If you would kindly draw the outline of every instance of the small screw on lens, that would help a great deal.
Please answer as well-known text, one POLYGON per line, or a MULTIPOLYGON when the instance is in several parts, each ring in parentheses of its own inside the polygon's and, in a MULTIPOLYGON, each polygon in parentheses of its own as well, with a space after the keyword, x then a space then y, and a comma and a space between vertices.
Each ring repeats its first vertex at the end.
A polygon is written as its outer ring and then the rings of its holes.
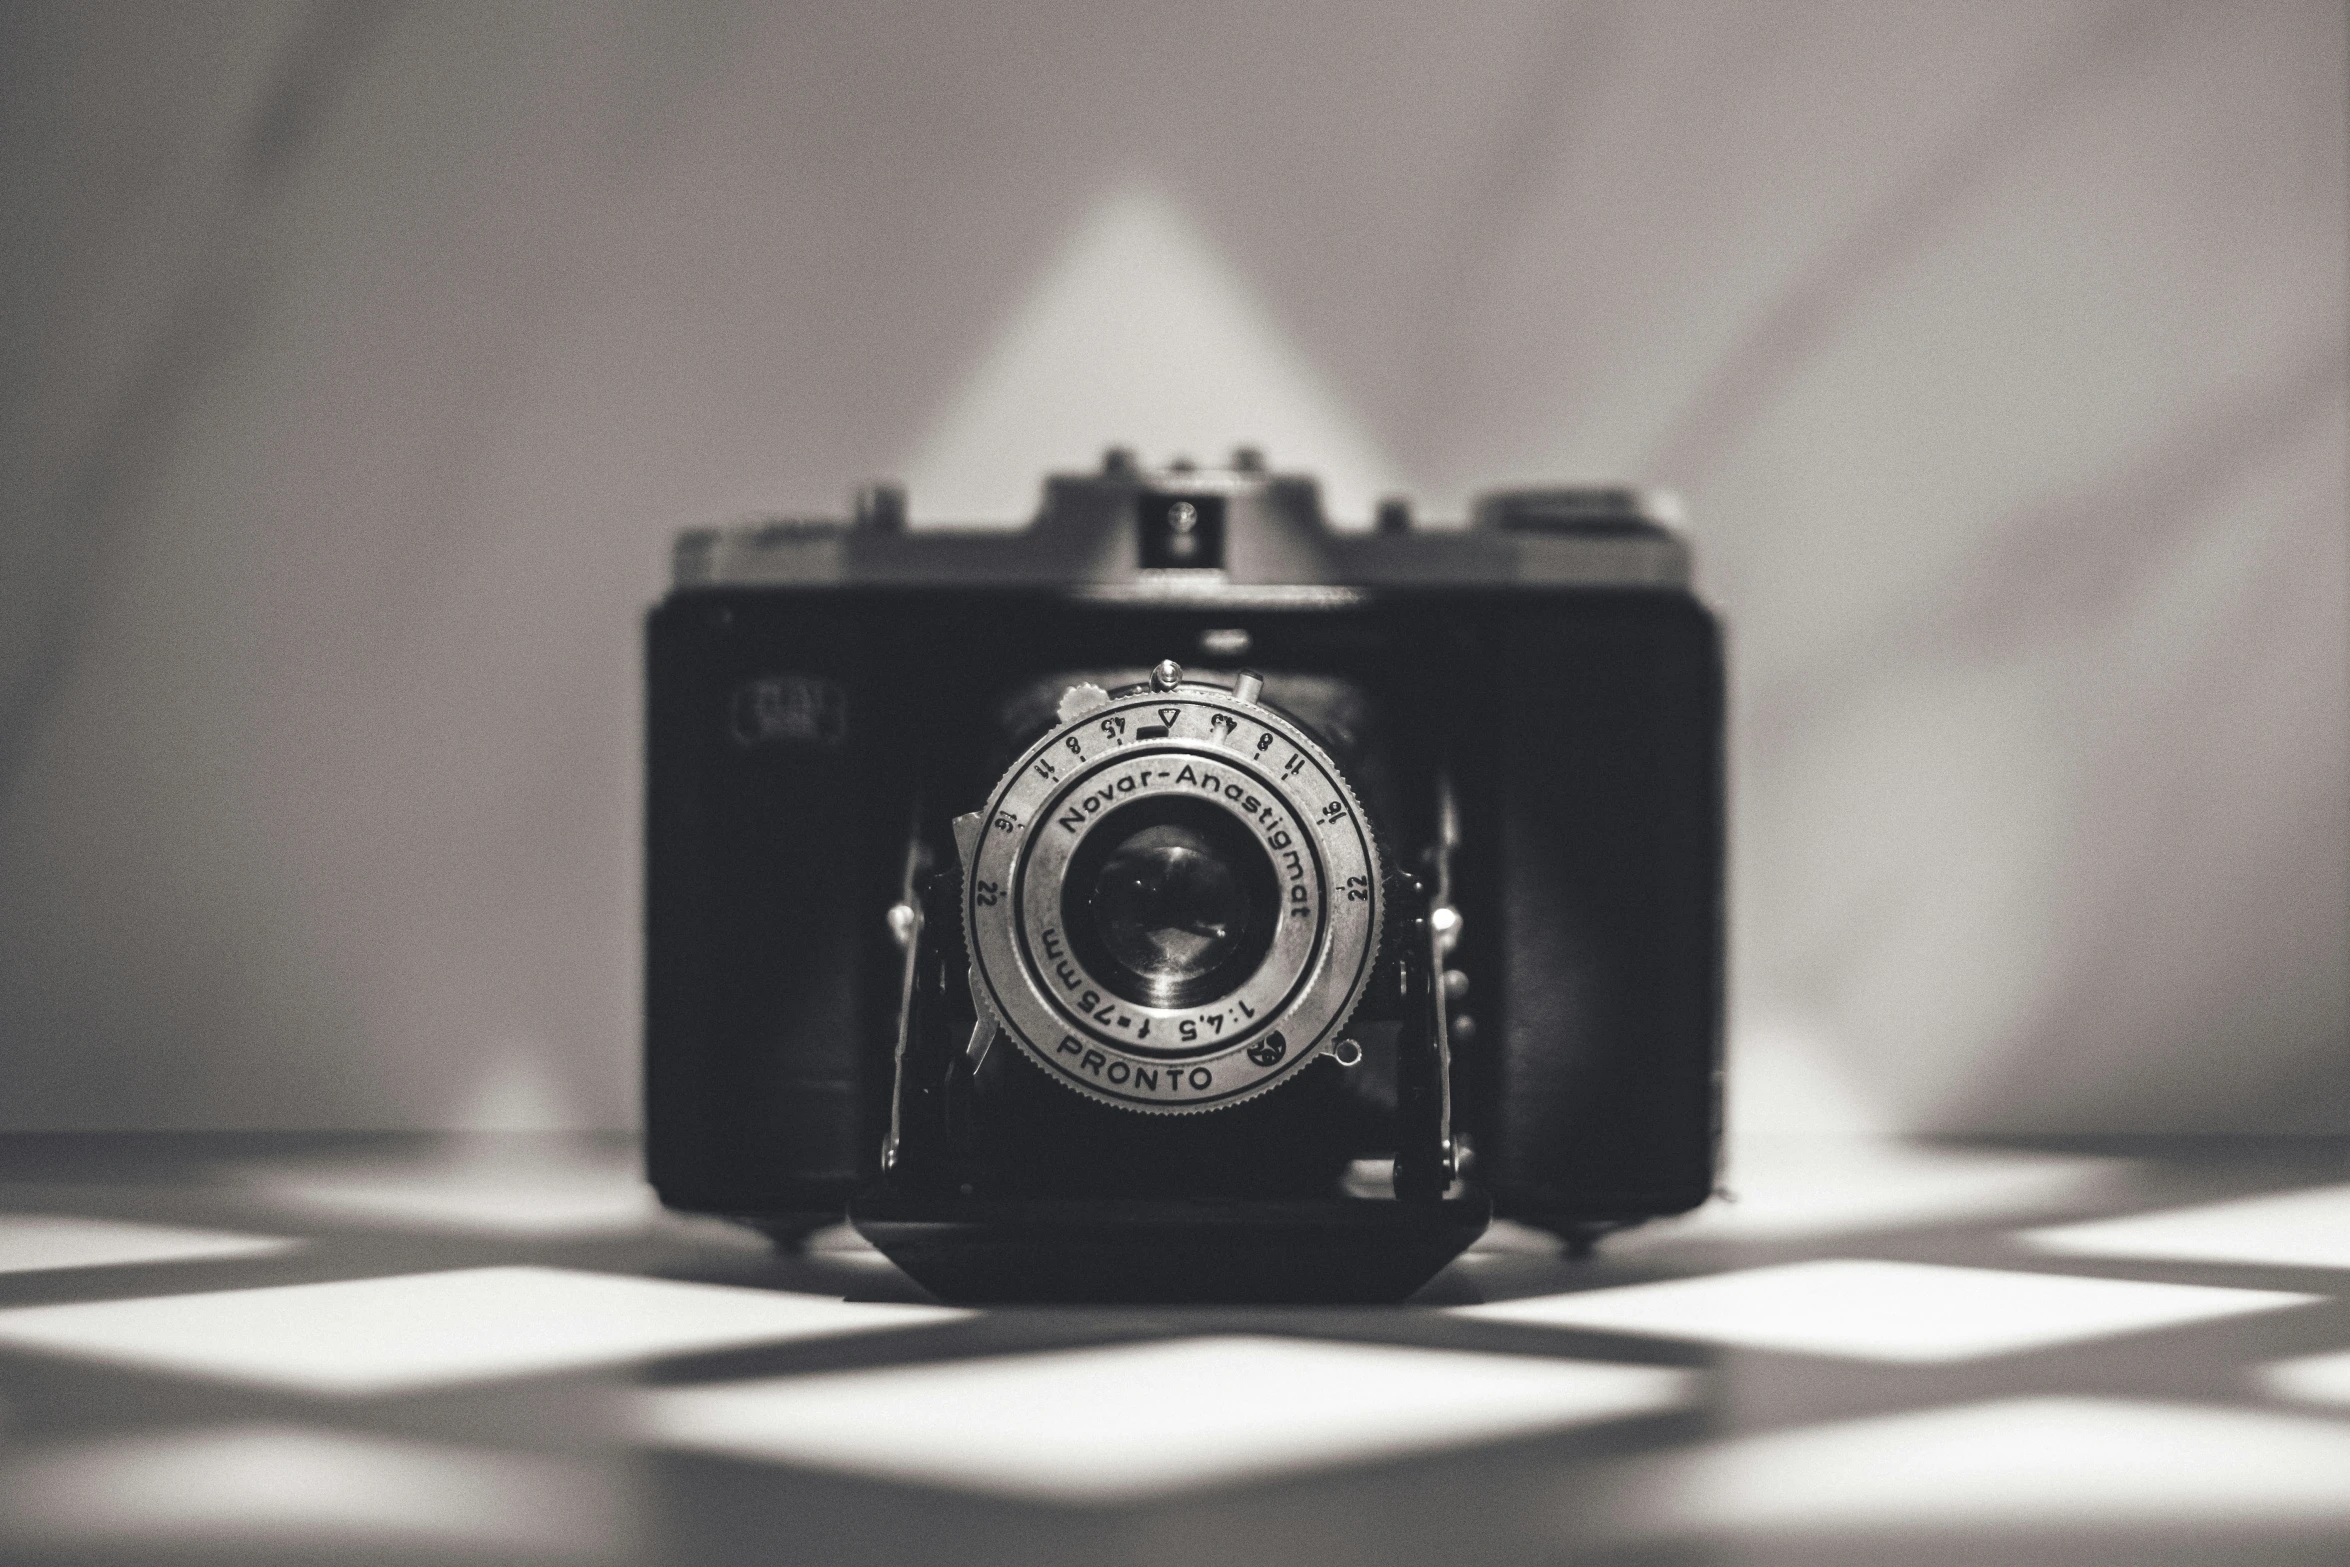
POLYGON ((1360 1064, 1363 1059, 1363 1050, 1359 1042, 1352 1038, 1341 1038, 1328 1047, 1328 1053, 1333 1061, 1343 1068, 1351 1068, 1360 1064))
POLYGON ((1160 661, 1151 671, 1151 678, 1154 688, 1161 691, 1172 691, 1183 679, 1183 669, 1179 664, 1170 659, 1160 661))

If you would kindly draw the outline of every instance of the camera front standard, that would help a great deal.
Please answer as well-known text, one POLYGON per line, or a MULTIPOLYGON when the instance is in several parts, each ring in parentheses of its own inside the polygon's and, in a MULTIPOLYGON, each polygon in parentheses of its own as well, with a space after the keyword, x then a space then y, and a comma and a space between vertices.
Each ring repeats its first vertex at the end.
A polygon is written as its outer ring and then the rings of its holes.
POLYGON ((1198 1113, 1244 1102, 1290 1079, 1335 1039, 1370 983, 1381 928, 1380 856, 1360 805, 1335 763, 1298 724, 1258 700, 1262 685, 1244 676, 1239 690, 1185 682, 1169 660, 1148 684, 1113 695, 1089 685, 1074 687, 1057 724, 1008 770, 981 811, 957 820, 965 880, 963 914, 972 988, 986 1028, 1001 1028, 1049 1075, 1090 1098, 1146 1114, 1198 1113))

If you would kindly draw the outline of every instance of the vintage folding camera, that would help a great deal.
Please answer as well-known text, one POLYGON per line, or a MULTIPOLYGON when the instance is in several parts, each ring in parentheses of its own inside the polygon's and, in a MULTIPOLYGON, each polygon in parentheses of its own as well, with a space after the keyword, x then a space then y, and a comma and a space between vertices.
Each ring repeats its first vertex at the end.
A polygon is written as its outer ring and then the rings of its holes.
POLYGON ((1417 1290, 1500 1215, 1575 1240, 1706 1200, 1718 1155, 1723 988, 1723 667, 1716 621, 1689 589, 1687 548, 1631 490, 1556 488, 1489 495, 1465 526, 1424 527, 1390 501, 1367 532, 1327 526, 1312 478, 1272 473, 1248 450, 1225 469, 1146 469, 1114 450, 1097 473, 1052 477, 1026 527, 908 530, 901 491, 868 490, 852 518, 686 533, 676 547, 674 589, 649 617, 646 1065, 648 1171, 667 1205, 744 1220, 785 1241, 846 1217, 918 1282, 947 1300, 1382 1300, 1417 1290))

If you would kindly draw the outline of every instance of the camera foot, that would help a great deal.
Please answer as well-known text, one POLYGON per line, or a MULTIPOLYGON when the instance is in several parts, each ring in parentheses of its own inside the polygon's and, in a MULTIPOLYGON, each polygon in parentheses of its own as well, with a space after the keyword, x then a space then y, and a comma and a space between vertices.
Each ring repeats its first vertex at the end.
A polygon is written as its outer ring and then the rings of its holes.
POLYGON ((842 1221, 839 1214, 787 1215, 764 1215, 739 1221, 765 1235, 778 1253, 793 1254, 800 1252, 809 1236, 822 1229, 842 1221))
POLYGON ((1572 1261, 1585 1261, 1594 1257, 1598 1243, 1603 1237, 1632 1226, 1628 1223, 1612 1221, 1551 1221, 1525 1220, 1529 1225, 1550 1232, 1561 1241, 1563 1254, 1572 1261))

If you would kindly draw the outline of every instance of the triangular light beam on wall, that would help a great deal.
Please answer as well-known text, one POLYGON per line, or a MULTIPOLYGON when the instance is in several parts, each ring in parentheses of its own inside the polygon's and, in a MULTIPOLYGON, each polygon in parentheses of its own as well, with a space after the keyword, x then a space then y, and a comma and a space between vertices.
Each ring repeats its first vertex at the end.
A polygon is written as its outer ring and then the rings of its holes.
POLYGON ((1152 465, 1183 455, 1220 464, 1235 445, 1259 446, 1277 471, 1306 471, 1321 478, 1326 509, 1341 525, 1366 522, 1378 496, 1399 490, 1389 463, 1296 344, 1169 200, 1145 186, 1115 191, 1088 214, 902 467, 913 519, 926 523, 1014 521, 1032 513, 1043 473, 1091 469, 1107 445, 1127 445, 1152 465))

